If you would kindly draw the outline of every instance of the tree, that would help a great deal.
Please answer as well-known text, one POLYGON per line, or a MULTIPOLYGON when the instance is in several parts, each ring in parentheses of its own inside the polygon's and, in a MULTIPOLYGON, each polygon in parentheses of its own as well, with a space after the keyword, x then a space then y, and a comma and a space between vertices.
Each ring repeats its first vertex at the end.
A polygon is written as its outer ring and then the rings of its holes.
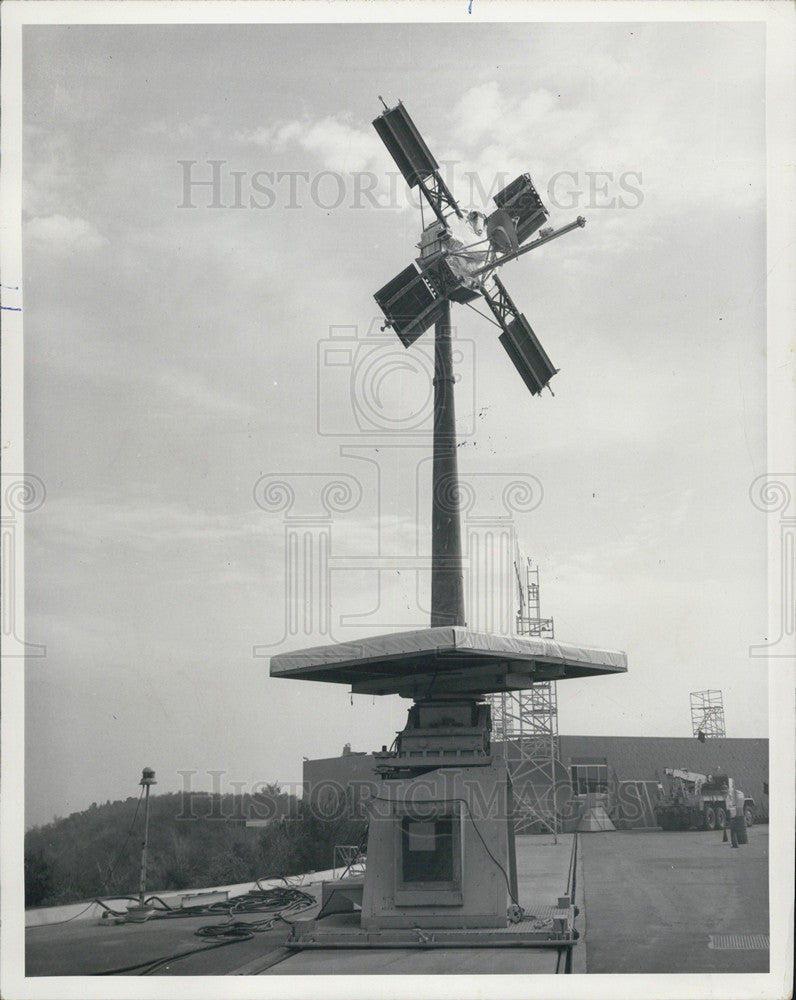
POLYGON ((53 866, 40 847, 26 852, 24 858, 25 892, 25 907, 40 905, 53 891, 55 887, 55 875, 53 866))

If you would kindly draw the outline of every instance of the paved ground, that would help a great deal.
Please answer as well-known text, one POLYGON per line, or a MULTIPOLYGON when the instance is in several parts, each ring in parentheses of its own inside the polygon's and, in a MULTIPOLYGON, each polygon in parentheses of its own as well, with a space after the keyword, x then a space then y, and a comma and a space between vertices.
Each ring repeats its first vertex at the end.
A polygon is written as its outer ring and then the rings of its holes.
MULTIPOLYGON (((207 943, 193 934, 200 926, 220 922, 218 917, 200 917, 169 920, 151 920, 144 924, 101 924, 95 919, 62 925, 51 925, 29 928, 26 933, 26 976, 65 976, 99 974, 199 948, 201 953, 175 961, 159 971, 158 975, 222 975, 267 951, 280 948, 288 933, 287 929, 277 929, 258 935, 252 941, 238 941, 222 948, 205 951, 207 943)), ((128 975, 138 975, 140 970, 133 970, 128 975)))
MULTIPOLYGON (((710 934, 768 935, 768 827, 750 828, 748 845, 733 851, 721 842, 721 833, 610 832, 579 835, 582 862, 578 871, 576 900, 582 911, 577 925, 583 937, 574 950, 574 973, 648 973, 767 972, 767 950, 717 950, 710 947, 710 934)), ((282 945, 288 933, 280 928, 219 949, 207 950, 193 930, 218 919, 205 917, 155 921, 140 925, 98 925, 97 919, 29 928, 26 935, 27 976, 83 975, 116 969, 198 948, 201 953, 176 960, 158 970, 157 975, 225 975, 244 968, 246 974, 284 975, 333 974, 439 974, 554 973, 556 953, 513 949, 354 951, 302 951, 263 971, 263 956, 285 957, 282 945)), ((517 846, 519 897, 524 906, 553 903, 566 889, 572 838, 565 834, 556 845, 550 837, 520 837, 517 846)))
POLYGON ((711 934, 768 935, 768 826, 753 826, 748 830, 749 844, 734 850, 722 842, 721 832, 623 832, 582 834, 586 923, 586 945, 588 973, 757 973, 769 971, 768 950, 716 950, 709 947, 711 934))
MULTIPOLYGON (((193 933, 200 925, 220 922, 215 917, 152 920, 142 925, 115 925, 95 920, 31 927, 26 932, 26 972, 28 976, 58 976, 83 975, 112 970, 206 946, 193 933)), ((536 949, 399 950, 371 952, 357 951, 305 951, 291 955, 264 974, 297 975, 311 974, 476 973, 555 973, 557 953, 536 949)), ((536 902, 549 905, 565 892, 573 837, 565 834, 555 843, 552 837, 519 837, 517 843, 519 900, 529 909, 536 902)), ((241 967, 258 966, 264 956, 282 957, 287 929, 276 928, 249 941, 242 941, 219 949, 177 959, 157 971, 157 975, 226 975, 241 967)), ((574 950, 575 971, 582 971, 583 955, 577 946, 574 950)), ((316 911, 308 910, 305 915, 311 918, 316 911)))

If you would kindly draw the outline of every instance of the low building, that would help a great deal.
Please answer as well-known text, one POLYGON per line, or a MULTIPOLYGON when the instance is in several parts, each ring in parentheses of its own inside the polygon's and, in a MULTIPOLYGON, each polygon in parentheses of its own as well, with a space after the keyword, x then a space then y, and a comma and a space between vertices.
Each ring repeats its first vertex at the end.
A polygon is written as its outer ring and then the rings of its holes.
MULTIPOLYGON (((760 738, 714 738, 701 742, 694 738, 664 737, 582 736, 562 735, 559 739, 559 757, 554 769, 551 783, 549 767, 528 769, 515 778, 515 792, 519 799, 541 815, 549 812, 553 801, 564 828, 575 828, 588 797, 600 796, 615 827, 619 829, 647 829, 655 827, 654 805, 666 766, 704 774, 727 774, 754 803, 757 821, 768 821, 769 740, 760 738)), ((374 769, 375 759, 370 753, 352 753, 348 750, 338 757, 305 761, 303 774, 305 794, 328 810, 344 799, 356 809, 379 779, 374 769)))

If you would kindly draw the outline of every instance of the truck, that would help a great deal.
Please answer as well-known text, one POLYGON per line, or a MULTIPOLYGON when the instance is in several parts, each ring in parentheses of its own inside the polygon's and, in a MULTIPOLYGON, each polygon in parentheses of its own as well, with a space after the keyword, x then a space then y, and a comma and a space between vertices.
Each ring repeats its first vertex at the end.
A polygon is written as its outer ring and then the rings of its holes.
MULTIPOLYGON (((724 786, 734 787, 734 781, 725 774, 706 775, 682 769, 666 767, 662 771, 669 780, 667 791, 659 783, 659 795, 654 809, 656 821, 663 830, 685 830, 695 828, 701 830, 714 830, 723 828, 727 821, 724 786)), ((744 797, 744 816, 747 827, 754 823, 756 806, 753 798, 744 797)))

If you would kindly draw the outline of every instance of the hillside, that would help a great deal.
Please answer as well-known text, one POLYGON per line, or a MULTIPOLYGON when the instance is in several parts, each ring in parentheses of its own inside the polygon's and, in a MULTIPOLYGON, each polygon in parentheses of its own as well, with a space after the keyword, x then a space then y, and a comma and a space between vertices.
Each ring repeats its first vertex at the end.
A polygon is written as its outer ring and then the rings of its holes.
MULTIPOLYGON (((256 796, 192 793, 189 804, 181 793, 153 795, 150 800, 147 890, 155 891, 237 883, 264 877, 288 875, 331 867, 334 844, 359 842, 365 824, 341 814, 326 820, 307 815, 302 802, 274 787, 256 796), (266 827, 245 828, 246 817, 271 820, 266 827)), ((144 806, 135 796, 122 801, 104 803, 28 831, 25 838, 26 906, 43 906, 83 900, 98 896, 137 894, 144 823, 144 806)))

